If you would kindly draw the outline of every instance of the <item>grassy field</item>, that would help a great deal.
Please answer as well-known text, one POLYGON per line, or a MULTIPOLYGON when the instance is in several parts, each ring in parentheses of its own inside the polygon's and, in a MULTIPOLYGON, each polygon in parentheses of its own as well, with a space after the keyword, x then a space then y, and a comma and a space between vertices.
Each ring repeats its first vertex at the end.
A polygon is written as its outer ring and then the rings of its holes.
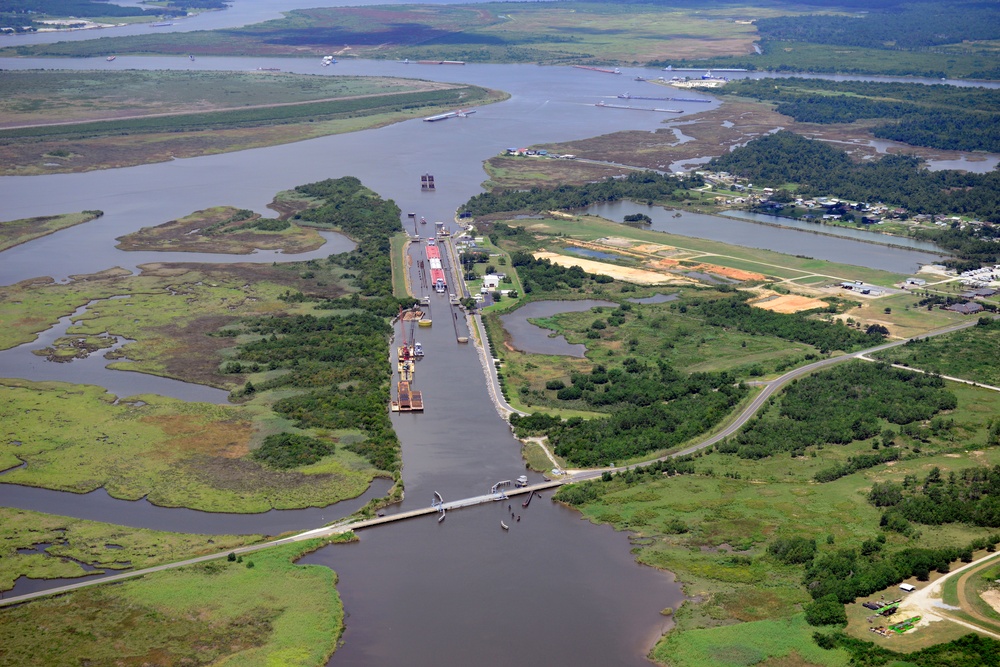
POLYGON ((83 577, 88 574, 78 562, 98 568, 98 572, 128 568, 139 569, 157 564, 216 552, 258 540, 258 536, 216 536, 192 535, 131 528, 10 508, 0 508, 0 591, 10 590, 19 575, 38 579, 83 577), (50 544, 43 554, 35 546, 50 544), (23 553, 18 550, 36 549, 36 553, 23 553))
MULTIPOLYGON (((374 476, 375 469, 360 457, 341 447, 315 464, 286 471, 269 469, 247 457, 267 431, 267 399, 259 398, 260 403, 241 406, 220 406, 187 402, 156 396, 141 396, 118 402, 101 387, 5 380, 0 385, 3 400, 0 409, 0 468, 9 468, 25 460, 29 465, 7 472, 4 482, 84 493, 102 487, 113 497, 133 500, 145 497, 157 505, 188 507, 207 511, 260 512, 275 508, 322 506, 363 493, 374 476)), ((356 435, 346 431, 314 433, 335 441, 356 435)))
POLYGON ((805 622, 803 615, 798 614, 788 618, 756 621, 705 630, 697 630, 671 635, 666 641, 659 643, 651 655, 657 662, 672 667, 695 667, 706 665, 721 667, 742 667, 755 664, 812 665, 827 667, 846 667, 849 663, 849 657, 845 650, 822 650, 812 640, 813 628, 805 622))
POLYGON ((452 85, 390 77, 322 76, 283 73, 156 70, 100 71, 27 70, 7 72, 0 82, 0 128, 32 124, 48 124, 56 122, 77 122, 170 113, 198 113, 226 109, 249 108, 395 93, 451 89, 452 85))
POLYGON ((4 611, 4 622, 0 624, 0 665, 50 664, 275 665, 322 665, 334 651, 343 629, 343 609, 335 587, 337 574, 322 566, 295 566, 294 560, 327 542, 317 540, 265 550, 242 558, 240 562, 216 561, 163 572, 111 586, 99 586, 48 599, 30 602, 4 611))
POLYGON ((758 18, 791 12, 768 7, 739 6, 683 8, 632 4, 625 6, 609 3, 567 3, 554 6, 494 4, 427 6, 415 7, 394 5, 296 10, 281 19, 223 32, 202 32, 117 38, 90 45, 66 43, 41 47, 14 47, 3 52, 21 55, 107 55, 113 53, 164 53, 218 55, 325 55, 394 58, 522 62, 610 62, 639 63, 668 58, 697 58, 751 53, 757 29, 752 25, 734 22, 733 18, 758 18))
POLYGON ((221 373, 222 351, 234 345, 234 339, 210 335, 239 318, 287 311, 291 307, 277 298, 287 291, 332 298, 345 294, 351 286, 342 279, 343 271, 317 262, 307 266, 249 264, 180 266, 147 264, 139 276, 124 275, 119 270, 79 278, 67 284, 57 284, 45 278, 0 288, 0 347, 5 348, 33 340, 36 333, 46 329, 81 306, 94 301, 69 330, 70 338, 58 343, 53 353, 72 343, 76 336, 96 336, 106 332, 136 340, 122 349, 130 369, 231 389, 241 380, 221 373))
POLYGON ((463 105, 488 103, 504 99, 506 95, 477 87, 384 77, 327 77, 279 73, 199 72, 48 72, 26 71, 6 81, 10 94, 4 109, 6 124, 1 124, 0 175, 22 175, 81 171, 126 166, 268 146, 382 126, 463 105), (45 95, 51 95, 54 101, 47 105, 45 95))
MULTIPOLYGON (((933 443, 897 440, 907 458, 819 485, 811 480, 815 472, 871 449, 866 442, 824 447, 799 458, 776 457, 755 461, 710 452, 695 459, 696 474, 630 483, 618 478, 599 484, 598 498, 580 508, 588 519, 632 531, 638 561, 676 573, 690 599, 674 614, 678 627, 660 642, 651 655, 667 665, 734 664, 816 665, 847 664, 842 653, 818 651, 811 641, 812 629, 803 623, 798 610, 811 599, 802 584, 802 567, 783 565, 766 554, 765 546, 775 538, 797 536, 817 539, 821 551, 855 547, 879 534, 880 510, 867 503, 867 493, 874 481, 901 481, 907 475, 923 476, 935 465, 945 474, 975 465, 996 465, 1000 460, 997 449, 978 449, 985 441, 986 424, 1000 404, 997 393, 963 385, 948 384, 960 400, 954 414, 956 429, 933 443)), ((920 527, 920 537, 912 540, 895 533, 885 533, 890 550, 908 546, 939 547, 964 544, 991 531, 957 524, 920 527)), ((865 623, 859 636, 871 640, 865 623)), ((933 635, 931 643, 954 637, 933 635)))
POLYGON ((63 229, 91 221, 103 214, 98 211, 85 211, 83 212, 52 216, 39 217, 10 221, 0 222, 0 251, 4 250, 63 229))
MULTIPOLYGON (((256 512, 275 507, 321 506, 361 494, 377 471, 363 459, 338 445, 335 454, 313 465, 288 471, 271 470, 248 458, 267 435, 294 430, 289 421, 270 411, 274 401, 290 394, 288 389, 261 391, 239 405, 221 406, 190 404, 154 396, 117 403, 100 388, 10 381, 2 385, 5 438, 0 446, 0 469, 28 460, 30 466, 10 472, 4 481, 82 492, 104 486, 113 496, 134 499, 147 495, 158 504, 218 511, 256 512)), ((304 305, 282 301, 279 297, 292 291, 332 299, 353 289, 343 270, 324 262, 275 265, 243 264, 219 266, 149 265, 136 277, 119 270, 81 277, 64 284, 41 278, 0 289, 0 342, 5 348, 27 341, 82 305, 90 303, 65 337, 40 353, 54 359, 84 355, 111 344, 105 332, 135 340, 121 349, 115 367, 232 389, 249 380, 259 384, 273 372, 249 365, 236 375, 223 372, 227 357, 245 338, 217 335, 219 331, 245 317, 308 311, 304 305)), ((311 429, 306 433, 343 444, 358 441, 359 432, 311 429)), ((283 214, 301 209, 305 202, 279 196, 272 205, 283 214)))
POLYGON ((978 326, 931 339, 912 343, 878 353, 878 358, 934 373, 944 374, 1000 387, 1000 370, 996 363, 996 355, 1000 345, 1000 325, 994 324, 978 326))
POLYGON ((847 74, 866 73, 893 76, 915 76, 965 78, 976 72, 987 71, 996 67, 995 55, 984 49, 977 50, 970 44, 940 47, 930 51, 894 50, 797 42, 768 41, 764 47, 765 53, 751 56, 713 57, 700 62, 684 63, 699 67, 754 67, 759 70, 833 72, 847 74), (945 58, 940 51, 950 51, 945 58))

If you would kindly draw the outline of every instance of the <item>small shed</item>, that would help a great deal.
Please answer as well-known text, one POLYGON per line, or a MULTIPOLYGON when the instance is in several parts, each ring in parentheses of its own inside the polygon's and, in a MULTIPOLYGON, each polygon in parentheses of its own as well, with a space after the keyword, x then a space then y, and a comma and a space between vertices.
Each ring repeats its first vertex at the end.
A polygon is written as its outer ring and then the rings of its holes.
POLYGON ((906 592, 912 592, 917 589, 916 588, 915 586, 907 583, 903 583, 899 585, 900 589, 906 592))
POLYGON ((500 283, 500 279, 498 275, 494 274, 485 274, 483 277, 483 287, 487 289, 496 289, 500 283))

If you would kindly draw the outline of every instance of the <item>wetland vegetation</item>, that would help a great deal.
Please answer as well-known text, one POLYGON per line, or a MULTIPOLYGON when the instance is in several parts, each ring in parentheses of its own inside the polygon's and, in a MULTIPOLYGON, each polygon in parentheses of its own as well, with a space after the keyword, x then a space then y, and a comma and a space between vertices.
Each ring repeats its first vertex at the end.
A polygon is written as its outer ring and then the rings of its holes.
POLYGON ((66 228, 91 221, 102 216, 103 212, 94 210, 77 213, 49 216, 44 216, 18 220, 0 222, 0 252, 12 247, 66 228))
MULTIPOLYGON (((336 588, 336 575, 329 567, 295 565, 296 559, 328 542, 322 539, 271 548, 229 560, 221 559, 160 572, 110 586, 97 586, 3 610, 4 620, 0 627, 0 665, 79 663, 109 664, 114 662, 207 665, 223 661, 246 665, 291 664, 321 664, 331 656, 343 631, 343 609, 336 588)), ((337 539, 353 540, 352 533, 337 539)))
POLYGON ((144 529, 137 529, 10 508, 0 508, 0 539, 3 545, 0 554, 0 591, 10 590, 19 577, 46 578, 67 578, 84 577, 92 574, 80 563, 100 571, 112 571, 127 568, 139 569, 156 564, 212 553, 256 541, 260 536, 219 536, 189 535, 144 529))
POLYGON ((115 497, 134 499, 148 495, 153 503, 214 511, 257 512, 273 508, 322 506, 361 494, 376 474, 391 475, 398 470, 398 443, 388 421, 388 322, 400 305, 378 297, 392 291, 387 238, 400 228, 398 207, 364 188, 356 178, 314 184, 279 197, 279 208, 313 226, 351 234, 359 242, 356 250, 319 262, 266 266, 259 265, 211 266, 156 265, 135 276, 113 272, 60 284, 39 279, 3 289, 2 311, 9 326, 7 345, 31 339, 33 333, 84 304, 90 304, 67 338, 45 353, 57 356, 65 346, 77 354, 80 336, 92 340, 97 350, 114 342, 106 333, 135 340, 123 348, 115 367, 215 385, 232 390, 240 405, 216 406, 150 396, 119 401, 99 387, 4 381, 4 438, 0 453, 3 468, 29 463, 8 473, 5 481, 82 492, 104 487, 115 497), (315 442, 308 457, 299 456, 297 444, 315 442))
POLYGON ((14 71, 0 81, 5 122, 0 127, 0 153, 6 166, 2 173, 19 175, 110 168, 280 144, 332 134, 372 128, 462 105, 490 103, 504 96, 478 87, 387 77, 329 77, 267 72, 132 71, 122 72, 14 71))

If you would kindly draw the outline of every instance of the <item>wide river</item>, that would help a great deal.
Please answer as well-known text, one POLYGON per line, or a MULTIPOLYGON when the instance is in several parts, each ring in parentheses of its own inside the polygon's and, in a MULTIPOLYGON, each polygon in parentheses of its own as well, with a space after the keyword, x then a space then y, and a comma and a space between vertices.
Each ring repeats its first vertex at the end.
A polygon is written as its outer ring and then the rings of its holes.
MULTIPOLYGON (((433 67, 387 62, 349 61, 321 70, 317 61, 221 58, 198 59, 119 57, 115 67, 250 70, 263 66, 310 73, 393 75, 474 83, 511 92, 511 98, 468 117, 439 123, 407 122, 380 129, 243 152, 84 174, 0 178, 3 220, 97 208, 106 212, 104 217, 9 250, 0 256, 0 285, 44 275, 59 279, 118 266, 134 268, 136 258, 113 247, 117 236, 215 205, 225 204, 262 211, 276 191, 325 178, 352 175, 407 210, 431 220, 452 220, 456 207, 481 189, 482 161, 507 147, 583 138, 624 129, 653 131, 664 117, 595 107, 597 100, 614 98, 631 79, 581 70, 528 65, 433 67), (434 173, 438 187, 435 193, 420 192, 419 175, 434 173)), ((678 606, 682 594, 670 575, 636 565, 630 553, 628 536, 581 521, 578 514, 552 504, 549 492, 522 511, 507 533, 498 524, 509 513, 501 503, 453 513, 440 525, 431 517, 362 532, 360 543, 323 549, 306 560, 335 568, 348 615, 345 642, 330 663, 334 665, 404 664, 445 666, 509 660, 541 665, 647 665, 645 654, 669 623, 658 610, 678 606)), ((417 331, 428 356, 418 364, 416 386, 423 391, 426 413, 392 417, 403 446, 405 501, 396 511, 429 505, 435 490, 449 500, 485 493, 494 482, 515 477, 525 470, 518 443, 492 405, 476 348, 458 344, 447 299, 434 295, 431 304, 434 327, 417 331)), ((0 484, 11 505, 136 525, 134 506, 97 495, 60 502, 61 494, 34 495, 0 484)), ((17 60, 0 61, 2 68, 105 68, 104 60, 17 60)), ((784 229, 800 253, 818 257, 828 238, 784 229)), ((216 526, 192 512, 184 516, 187 531, 211 532, 216 526)), ((251 518, 236 530, 276 532, 272 513, 256 529, 251 518)), ((691 113, 713 107, 707 104, 676 104, 691 113)), ((128 379, 115 384, 116 392, 129 393, 128 379)), ((88 380, 104 384, 98 371, 88 371, 88 380)), ((31 375, 31 368, 18 366, 16 372, 31 375)), ((0 365, 0 377, 15 369, 0 365)), ((850 262, 850 250, 836 260, 850 262)), ((192 262, 214 258, 186 256, 192 262)))

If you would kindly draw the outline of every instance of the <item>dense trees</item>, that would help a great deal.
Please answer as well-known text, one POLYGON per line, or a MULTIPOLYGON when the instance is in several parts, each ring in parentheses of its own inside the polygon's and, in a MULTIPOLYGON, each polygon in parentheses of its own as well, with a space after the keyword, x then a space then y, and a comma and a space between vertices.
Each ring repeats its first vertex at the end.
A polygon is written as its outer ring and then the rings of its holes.
POLYGON ((822 648, 830 649, 838 647, 847 650, 851 656, 851 665, 857 667, 880 667, 884 665, 912 665, 916 667, 1000 667, 1000 641, 972 633, 950 642, 937 644, 918 651, 903 653, 893 651, 870 642, 859 639, 838 632, 831 635, 820 633, 813 635, 822 648))
MULTIPOLYGON (((800 196, 832 195, 854 201, 868 202, 879 201, 904 207, 913 213, 956 213, 977 216, 984 220, 1000 222, 1000 170, 981 175, 947 170, 933 172, 922 168, 919 158, 902 155, 887 155, 876 161, 852 163, 845 152, 818 141, 813 141, 788 131, 780 131, 751 141, 746 145, 711 161, 709 167, 751 179, 755 184, 779 186, 796 182, 800 196)), ((995 238, 1000 232, 988 225, 963 232, 954 230, 950 233, 926 232, 930 236, 940 235, 943 242, 951 242, 958 248, 966 244, 984 256, 996 256, 997 248, 980 248, 979 241, 995 238)))
POLYGON ((253 452, 252 458, 274 468, 285 469, 312 464, 316 462, 325 456, 334 453, 335 447, 331 442, 296 434, 281 433, 267 436, 261 446, 253 452))
POLYGON ((529 190, 498 190, 477 195, 471 198, 463 208, 476 216, 513 211, 543 212, 553 210, 582 208, 594 203, 626 199, 641 202, 652 202, 663 199, 677 191, 701 186, 705 183, 701 177, 680 178, 662 175, 654 172, 631 173, 625 178, 607 178, 603 181, 581 185, 564 185, 551 189, 533 188, 529 190))
POLYGON ((809 318, 805 313, 785 314, 752 307, 746 301, 752 296, 747 293, 739 293, 728 298, 713 300, 690 300, 687 306, 689 313, 701 314, 709 326, 730 327, 749 333, 771 335, 788 340, 802 342, 815 346, 822 352, 837 350, 849 351, 874 345, 884 340, 884 334, 873 330, 871 334, 849 328, 840 323, 834 324, 809 318))
MULTIPOLYGON (((387 319, 395 315, 401 305, 410 305, 412 300, 399 301, 391 296, 390 236, 400 228, 399 210, 393 202, 383 200, 351 177, 300 186, 297 191, 318 200, 316 207, 302 212, 300 218, 342 230, 359 242, 356 250, 331 257, 331 261, 353 269, 367 299, 358 294, 315 304, 318 311, 335 311, 328 316, 290 315, 254 318, 243 323, 243 331, 256 337, 240 345, 225 370, 238 373, 247 367, 280 372, 243 389, 243 393, 282 389, 293 390, 275 403, 273 409, 304 428, 359 429, 365 437, 343 446, 364 456, 379 469, 396 470, 399 465, 399 446, 385 407, 389 401, 388 341, 392 331, 387 319)), ((265 442, 253 457, 276 467, 305 465, 334 450, 331 444, 302 436, 283 434, 265 442)), ((285 296, 288 301, 307 299, 300 294, 285 296)))
POLYGON ((860 119, 889 120, 873 127, 871 131, 875 136, 910 144, 944 149, 998 151, 1000 145, 1000 92, 986 88, 964 88, 946 85, 932 85, 790 78, 786 79, 746 79, 732 82, 720 90, 724 93, 775 102, 777 111, 801 122, 820 123, 850 123, 860 119))
POLYGON ((511 422, 518 434, 546 434, 554 445, 556 454, 582 466, 605 465, 678 445, 718 424, 748 392, 743 385, 735 385, 727 374, 698 373, 684 376, 662 361, 653 366, 628 357, 621 367, 608 370, 598 366, 590 373, 579 373, 572 376, 572 384, 558 391, 557 397, 566 401, 580 401, 597 409, 613 410, 608 418, 585 420, 576 418, 565 421, 539 412, 526 417, 512 416, 511 422))
POLYGON ((862 8, 870 11, 863 16, 853 15, 819 15, 783 16, 759 19, 755 22, 762 39, 781 41, 799 41, 822 44, 883 49, 918 49, 970 40, 988 40, 1000 38, 1000 24, 997 19, 995 2, 969 1, 965 2, 917 3, 888 3, 879 8, 871 3, 861 3, 862 8))
MULTIPOLYGON (((881 433, 881 419, 897 424, 908 424, 915 421, 928 419, 941 410, 953 409, 957 404, 956 396, 946 389, 941 378, 893 368, 887 365, 853 361, 794 381, 781 396, 781 404, 777 414, 754 418, 737 436, 717 445, 718 450, 745 458, 758 459, 786 451, 802 454, 807 447, 824 444, 844 444, 873 437, 881 433)), ((871 459, 856 457, 840 468, 822 474, 827 482, 854 469, 860 469, 892 455, 882 453, 871 459)))
POLYGON ((331 227, 342 231, 359 243, 355 250, 333 257, 339 264, 356 272, 358 284, 365 296, 381 296, 391 294, 391 281, 390 238, 392 234, 401 230, 400 209, 392 200, 383 200, 353 177, 343 177, 295 187, 297 193, 324 200, 321 206, 308 209, 297 216, 312 223, 331 227))
POLYGON ((892 514, 907 520, 927 525, 939 525, 947 523, 966 523, 977 526, 995 528, 1000 526, 1000 465, 989 468, 982 467, 966 469, 943 476, 939 468, 933 468, 921 484, 911 477, 902 485, 887 483, 874 485, 868 500, 875 506, 892 508, 886 511, 890 518, 882 521, 889 524, 892 514))

